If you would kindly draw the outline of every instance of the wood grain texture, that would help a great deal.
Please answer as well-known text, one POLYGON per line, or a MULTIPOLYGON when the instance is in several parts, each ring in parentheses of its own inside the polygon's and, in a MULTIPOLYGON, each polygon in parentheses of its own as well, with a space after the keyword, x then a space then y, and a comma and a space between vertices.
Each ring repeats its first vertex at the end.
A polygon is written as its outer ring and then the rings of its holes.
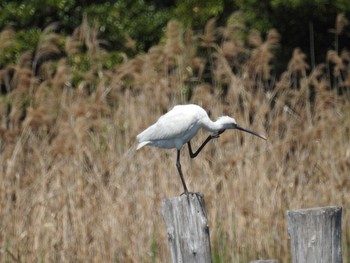
POLYGON ((342 263, 341 240, 341 222, 342 208, 333 206, 331 207, 326 207, 296 210, 287 212, 288 222, 288 231, 291 241, 291 245, 292 263, 308 263, 312 262, 323 263, 342 263))
POLYGON ((166 224, 172 262, 175 263, 184 262, 188 263, 197 262, 206 263, 212 262, 208 222, 206 212, 203 195, 198 194, 189 194, 188 196, 184 195, 169 199, 163 200, 162 207, 162 214, 166 224))

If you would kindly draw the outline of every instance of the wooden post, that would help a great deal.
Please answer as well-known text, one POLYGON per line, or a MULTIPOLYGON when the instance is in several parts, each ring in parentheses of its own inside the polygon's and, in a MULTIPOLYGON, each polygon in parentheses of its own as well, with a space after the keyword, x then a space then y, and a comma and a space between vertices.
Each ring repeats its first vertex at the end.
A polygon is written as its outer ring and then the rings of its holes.
POLYGON ((279 263, 279 261, 275 259, 271 259, 269 260, 258 260, 250 261, 250 263, 279 263))
POLYGON ((292 263, 298 263, 316 262, 321 263, 342 263, 341 242, 341 223, 342 207, 328 207, 296 210, 287 212, 288 222, 288 231, 291 241, 292 263))
POLYGON ((207 263, 212 262, 208 222, 206 212, 203 196, 199 194, 189 194, 188 196, 184 195, 169 199, 163 200, 162 207, 162 214, 167 228, 168 238, 170 249, 172 262, 177 263, 182 262, 186 263, 199 262, 207 263))

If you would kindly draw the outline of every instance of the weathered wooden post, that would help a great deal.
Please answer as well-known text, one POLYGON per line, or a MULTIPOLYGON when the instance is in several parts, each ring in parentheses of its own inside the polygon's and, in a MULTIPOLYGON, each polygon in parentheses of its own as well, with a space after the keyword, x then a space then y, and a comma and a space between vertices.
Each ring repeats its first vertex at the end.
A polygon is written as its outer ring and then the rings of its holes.
POLYGON ((189 194, 189 196, 184 195, 164 200, 162 204, 162 214, 167 227, 168 238, 170 249, 172 262, 177 263, 181 262, 190 263, 194 262, 207 263, 212 262, 211 255, 208 221, 203 196, 199 194, 189 194))
POLYGON ((250 261, 250 263, 279 263, 279 261, 275 259, 271 259, 269 260, 258 260, 250 261))
POLYGON ((312 262, 319 263, 342 263, 341 240, 341 222, 342 208, 333 206, 331 207, 327 207, 295 210, 287 212, 288 222, 288 231, 291 241, 292 263, 308 263, 312 262))

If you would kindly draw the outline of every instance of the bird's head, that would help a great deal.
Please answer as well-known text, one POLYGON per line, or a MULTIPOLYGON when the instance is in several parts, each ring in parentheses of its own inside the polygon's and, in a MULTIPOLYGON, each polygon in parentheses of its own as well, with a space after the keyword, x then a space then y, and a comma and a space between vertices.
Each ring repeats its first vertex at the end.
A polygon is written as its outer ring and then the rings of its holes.
POLYGON ((217 123, 221 125, 222 127, 222 129, 235 129, 237 125, 236 120, 234 118, 227 116, 222 116, 218 118, 217 123))
POLYGON ((249 133, 265 140, 267 139, 265 136, 249 130, 241 127, 239 126, 234 118, 227 116, 223 116, 218 118, 217 123, 221 125, 222 127, 220 134, 221 133, 225 130, 228 129, 236 129, 249 133))

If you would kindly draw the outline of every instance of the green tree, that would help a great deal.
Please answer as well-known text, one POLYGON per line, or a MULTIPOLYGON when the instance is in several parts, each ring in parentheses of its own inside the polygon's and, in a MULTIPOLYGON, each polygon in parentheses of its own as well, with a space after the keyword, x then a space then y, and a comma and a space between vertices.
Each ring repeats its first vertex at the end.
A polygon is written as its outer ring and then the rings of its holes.
POLYGON ((177 0, 176 5, 174 9, 174 14, 175 18, 182 22, 185 26, 190 26, 196 29, 202 29, 204 25, 210 18, 214 17, 218 18, 223 16, 224 6, 225 8, 225 2, 233 2, 231 1, 224 1, 210 0, 206 1, 196 0, 191 0, 187 1, 177 0))
MULTIPOLYGON (((324 60, 327 49, 334 47, 334 34, 331 33, 330 29, 335 27, 335 20, 338 13, 345 13, 349 18, 350 12, 350 6, 347 0, 276 0, 235 0, 238 7, 244 12, 248 26, 257 29, 262 32, 267 32, 271 27, 276 28, 282 37, 280 55, 281 61, 286 62, 290 57, 294 48, 299 47, 306 52, 311 63, 318 63, 324 60)), ((345 47, 345 43, 350 41, 349 36, 340 35, 340 48, 345 47)))
POLYGON ((280 54, 279 53, 280 63, 285 64, 290 57, 294 48, 299 47, 308 54, 309 61, 316 63, 323 61, 327 49, 335 47, 341 50, 350 40, 350 35, 338 34, 336 39, 330 29, 335 27, 335 20, 338 13, 345 13, 346 18, 350 16, 350 6, 347 0, 212 0, 205 1, 197 0, 103 0, 97 2, 90 0, 34 0, 30 1, 24 0, 17 1, 9 0, 1 0, 0 5, 0 31, 9 26, 15 29, 17 43, 6 51, 5 59, 1 63, 11 60, 20 52, 34 47, 42 30, 53 22, 59 22, 58 32, 65 34, 71 34, 73 30, 81 24, 83 15, 87 16, 89 22, 98 25, 100 39, 104 39, 104 49, 116 52, 125 52, 130 55, 147 50, 151 46, 159 42, 164 33, 164 28, 170 19, 175 18, 185 26, 189 26, 196 30, 203 30, 205 24, 210 18, 215 17, 219 26, 224 25, 229 16, 235 11, 239 10, 243 11, 247 28, 257 29, 264 34, 273 27, 282 35, 280 54))
MULTIPOLYGON (((162 34, 163 29, 170 17, 170 9, 164 7, 160 5, 155 5, 152 1, 136 0, 100 1, 56 0, 50 0, 44 1, 40 0, 26 1, 27 0, 17 1, 3 0, 0 4, 0 30, 10 26, 14 28, 17 32, 25 32, 33 29, 42 30, 52 23, 59 22, 59 32, 68 34, 81 24, 83 15, 86 15, 91 23, 96 23, 99 25, 100 35, 102 39, 106 40, 106 48, 112 50, 126 51, 124 44, 127 36, 135 40, 135 50, 144 50, 159 40, 162 34)), ((24 42, 31 43, 37 41, 37 39, 24 39, 24 42)))

